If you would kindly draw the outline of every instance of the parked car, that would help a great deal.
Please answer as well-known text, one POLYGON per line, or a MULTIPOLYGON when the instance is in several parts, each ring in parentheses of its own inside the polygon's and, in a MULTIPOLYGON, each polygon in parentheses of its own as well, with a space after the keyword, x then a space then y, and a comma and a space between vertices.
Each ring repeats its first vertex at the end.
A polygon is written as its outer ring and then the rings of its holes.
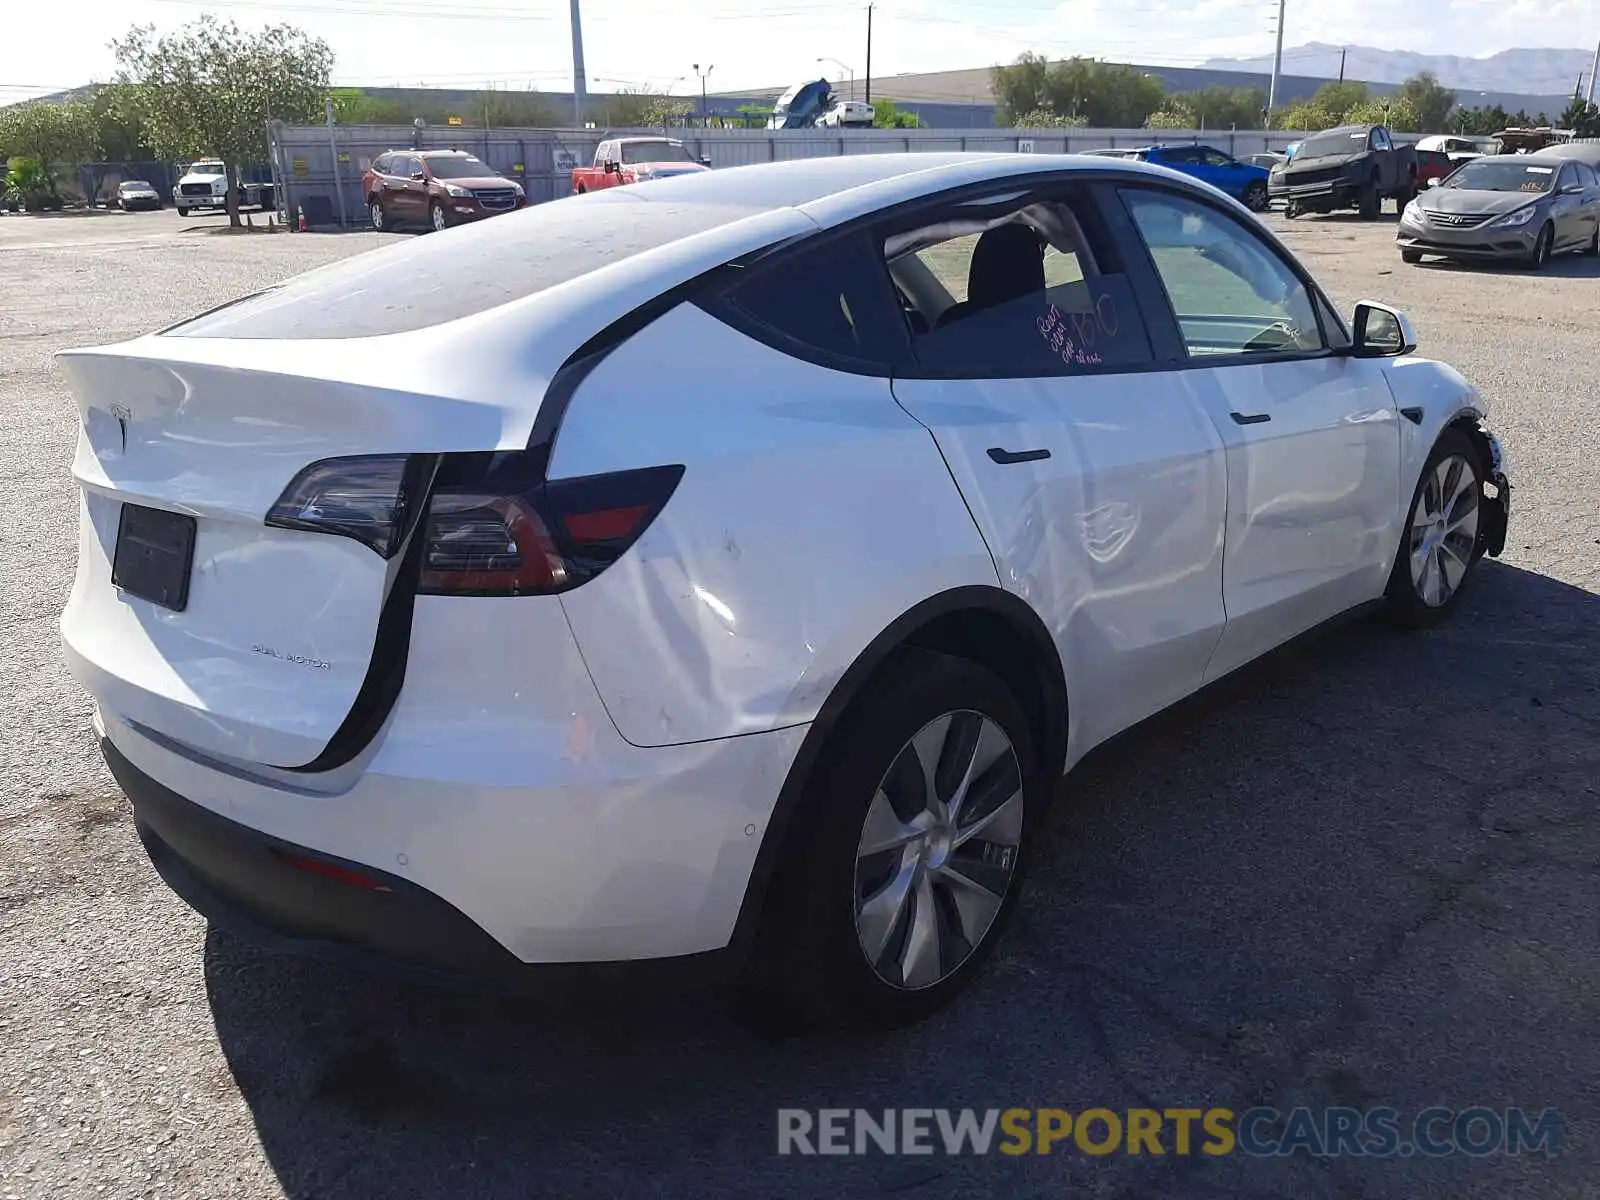
POLYGON ((123 211, 159 209, 163 206, 159 194, 149 182, 140 180, 129 180, 118 183, 114 204, 123 211))
POLYGON ((1571 141, 1548 146, 1538 152, 1540 158, 1545 159, 1551 158, 1568 159, 1585 163, 1595 170, 1600 172, 1600 140, 1586 140, 1582 141, 1571 141))
POLYGON ((741 980, 773 1022, 892 1026, 925 1017, 968 983, 1006 927, 1058 777, 1112 735, 1343 612, 1381 604, 1400 625, 1429 626, 1458 606, 1481 556, 1502 550, 1509 504, 1505 459, 1474 389, 1448 366, 1416 357, 1411 323, 1393 308, 1363 302, 1349 322, 1273 233, 1198 182, 1137 164, 1048 155, 884 154, 775 162, 552 202, 430 242, 388 246, 332 264, 154 335, 58 356, 80 414, 81 548, 61 627, 68 666, 93 697, 102 747, 156 868, 197 910, 276 945, 535 987, 558 968, 741 980))
POLYGON ((1259 152, 1250 156, 1248 161, 1253 165, 1261 168, 1270 172, 1275 167, 1287 161, 1289 157, 1288 153, 1268 152, 1259 152))
POLYGON ((1403 261, 1415 264, 1427 256, 1461 259, 1516 260, 1538 270, 1553 255, 1572 251, 1600 256, 1600 178, 1588 163, 1543 154, 1486 156, 1463 163, 1444 183, 1413 200, 1402 213, 1397 239, 1403 261))
POLYGON ((1290 220, 1305 213, 1324 213, 1355 207, 1364 219, 1377 219, 1385 199, 1393 198, 1403 207, 1417 192, 1417 154, 1413 146, 1397 144, 1386 126, 1358 124, 1336 127, 1303 140, 1289 161, 1272 171, 1269 188, 1272 198, 1285 201, 1285 214, 1290 220))
POLYGON ((592 166, 575 168, 571 174, 572 192, 579 194, 687 173, 697 173, 709 169, 709 158, 696 158, 682 142, 670 138, 641 136, 607 139, 598 144, 592 166))
POLYGON ((1429 135, 1417 140, 1416 147, 1419 152, 1430 151, 1443 153, 1453 162, 1457 163, 1481 156, 1486 152, 1476 140, 1462 136, 1440 135, 1429 135))
MULTIPOLYGON (((218 159, 203 159, 193 163, 183 172, 173 190, 173 203, 182 217, 198 211, 219 211, 227 209, 228 171, 224 162, 218 159)), ((274 193, 272 184, 244 180, 237 186, 238 208, 273 208, 274 193)))
POLYGON ((870 128, 874 124, 876 111, 873 105, 861 101, 845 100, 837 102, 817 119, 817 126, 823 128, 870 128))
POLYGON ((503 176, 472 154, 458 150, 394 151, 379 155, 363 176, 362 193, 373 229, 381 231, 405 225, 422 224, 436 230, 513 211, 526 204, 523 186, 503 176))
POLYGON ((1419 191, 1436 186, 1451 174, 1458 164, 1445 151, 1422 149, 1418 148, 1416 152, 1417 165, 1416 170, 1417 187, 1419 191))
POLYGON ((1253 164, 1241 162, 1209 145, 1178 145, 1137 147, 1090 151, 1090 155, 1121 158, 1158 164, 1198 178, 1235 197, 1254 211, 1264 211, 1268 205, 1268 171, 1253 164))

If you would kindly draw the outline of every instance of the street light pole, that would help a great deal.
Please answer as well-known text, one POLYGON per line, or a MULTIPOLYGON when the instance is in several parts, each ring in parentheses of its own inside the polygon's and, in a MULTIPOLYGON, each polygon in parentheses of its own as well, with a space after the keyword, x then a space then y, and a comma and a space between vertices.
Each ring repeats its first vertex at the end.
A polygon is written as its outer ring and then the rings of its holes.
POLYGON ((855 73, 852 67, 836 59, 823 56, 816 59, 818 63, 830 62, 848 73, 850 89, 849 98, 855 101, 855 73))
POLYGON ((1276 107, 1278 84, 1282 66, 1284 27, 1286 0, 1278 0, 1276 47, 1269 87, 1267 125, 1270 129, 1271 112, 1276 107))
POLYGON ((706 88, 707 78, 714 68, 714 64, 708 65, 702 73, 697 62, 691 66, 700 81, 702 96, 701 115, 703 119, 708 118, 706 88))

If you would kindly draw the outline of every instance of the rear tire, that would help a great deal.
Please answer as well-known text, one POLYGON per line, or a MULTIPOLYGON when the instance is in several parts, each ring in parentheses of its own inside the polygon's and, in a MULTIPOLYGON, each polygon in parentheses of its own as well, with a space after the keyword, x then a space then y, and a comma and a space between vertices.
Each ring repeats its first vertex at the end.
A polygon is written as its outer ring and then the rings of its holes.
POLYGON ((1482 485, 1487 473, 1476 446, 1458 429, 1446 429, 1437 441, 1420 474, 1399 543, 1385 596, 1389 620, 1402 628, 1422 628, 1441 621, 1456 604, 1484 551, 1486 526, 1482 485))
POLYGON ((985 667, 958 657, 915 650, 902 652, 854 704, 835 732, 807 785, 771 886, 736 1010, 741 1019, 767 1034, 794 1034, 826 1029, 887 1029, 913 1024, 944 1006, 970 981, 999 940, 1020 893, 1029 847, 1048 789, 1024 709, 1003 682, 985 667))
POLYGON ((191 215, 191 209, 187 207, 179 207, 178 210, 179 215, 183 217, 187 217, 191 215))
POLYGON ((1241 198, 1246 207, 1255 212, 1265 211, 1269 206, 1270 202, 1268 190, 1266 184, 1257 179, 1248 185, 1241 198))
POLYGON ((1380 216, 1382 201, 1378 186, 1377 177, 1372 177, 1361 189, 1358 199, 1358 214, 1362 220, 1376 220, 1380 216))

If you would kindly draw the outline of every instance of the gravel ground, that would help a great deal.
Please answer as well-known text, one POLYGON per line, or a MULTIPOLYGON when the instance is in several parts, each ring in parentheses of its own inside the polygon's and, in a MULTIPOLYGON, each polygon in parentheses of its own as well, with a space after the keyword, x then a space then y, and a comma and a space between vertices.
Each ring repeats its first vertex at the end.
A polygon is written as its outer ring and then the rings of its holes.
POLYGON ((1600 892, 1600 522, 1600 409, 1594 297, 1600 262, 1563 259, 1544 276, 1399 265, 1390 222, 1272 218, 1345 308, 1367 295, 1394 300, 1414 316, 1424 352, 1452 361, 1492 399, 1518 484, 1511 542, 1451 622, 1428 635, 1400 636, 1364 623, 1277 658, 1098 752, 1073 775, 1006 951, 964 1000, 925 1027, 889 1038, 764 1045, 732 1025, 708 997, 559 1007, 431 993, 254 951, 208 929, 155 879, 91 742, 86 701, 59 664, 55 623, 73 572, 72 407, 48 360, 58 347, 123 338, 388 239, 376 236, 230 236, 172 215, 0 218, 0 412, 0 638, 0 1197, 474 1197, 688 1195, 1593 1197, 1600 1182, 1600 892), (1233 1107, 1386 1103, 1407 1113, 1434 1104, 1563 1110, 1560 1157, 1336 1160, 1179 1157, 779 1158, 773 1134, 777 1107, 1233 1107))

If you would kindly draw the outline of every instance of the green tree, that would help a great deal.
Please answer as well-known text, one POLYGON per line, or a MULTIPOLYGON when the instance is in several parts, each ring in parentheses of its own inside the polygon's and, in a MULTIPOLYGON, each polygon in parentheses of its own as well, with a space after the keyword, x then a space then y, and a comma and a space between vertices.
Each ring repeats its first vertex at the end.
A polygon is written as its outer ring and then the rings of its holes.
POLYGON ((1360 124, 1385 125, 1395 132, 1419 132, 1421 127, 1418 112, 1410 102, 1396 94, 1374 98, 1351 110, 1344 118, 1347 123, 1360 124))
POLYGON ((1477 106, 1469 108, 1457 108, 1454 112, 1452 120, 1454 131, 1464 136, 1486 136, 1494 134, 1506 128, 1511 119, 1502 106, 1477 106))
POLYGON ((1188 128, 1223 130, 1236 128, 1253 129, 1259 126, 1267 97, 1265 90, 1260 88, 1212 86, 1195 92, 1185 93, 1168 101, 1164 108, 1173 111, 1189 111, 1196 122, 1188 128))
POLYGON ((674 120, 680 120, 694 111, 695 105, 691 100, 675 97, 649 87, 635 87, 629 86, 606 98, 602 107, 605 122, 608 126, 620 128, 651 128, 663 126, 674 120))
POLYGON ((1576 95, 1560 118, 1560 127, 1573 130, 1577 137, 1600 137, 1600 107, 1586 102, 1576 95))
POLYGON ((409 124, 412 118, 404 104, 396 99, 372 96, 359 87, 332 88, 328 94, 333 104, 336 123, 347 125, 390 125, 409 124))
POLYGON ((874 112, 873 126, 879 128, 919 128, 921 123, 917 114, 899 108, 891 98, 883 97, 873 102, 874 112))
POLYGON ((1366 84, 1358 82, 1335 82, 1323 85, 1312 98, 1311 103, 1329 115, 1334 125, 1345 123, 1351 120, 1348 114, 1354 109, 1370 100, 1370 93, 1366 84))
POLYGON ((1087 119, 1083 117, 1064 116, 1044 109, 1019 114, 1014 124, 1014 128, 1031 129, 1059 129, 1082 128, 1088 125, 1087 119))
POLYGON ((1042 56, 1023 52, 1011 66, 995 66, 991 68, 991 91, 995 99, 997 124, 1020 126, 1019 116, 1049 109, 1045 89, 1050 63, 1042 56))
POLYGON ((1308 132, 1316 132, 1334 127, 1340 123, 1340 119, 1316 102, 1305 102, 1290 107, 1274 110, 1271 116, 1271 127, 1275 129, 1308 132))
POLYGON ((325 42, 289 25, 269 25, 258 33, 247 33, 231 21, 223 22, 208 14, 170 35, 157 39, 153 26, 137 26, 112 46, 118 61, 118 82, 134 89, 134 105, 153 147, 168 158, 181 159, 214 154, 227 163, 230 185, 226 202, 231 226, 240 226, 237 200, 240 164, 263 161, 268 153, 266 123, 272 119, 305 124, 321 119, 334 56, 325 42))
POLYGON ((1449 117, 1457 102, 1455 92, 1440 85, 1435 75, 1430 72, 1423 72, 1406 80, 1395 93, 1400 100, 1410 104, 1418 116, 1418 131, 1430 133, 1446 132, 1449 128, 1449 117))
POLYGON ((1190 109, 1180 99, 1172 98, 1167 101, 1165 106, 1148 117, 1145 123, 1146 128, 1160 130, 1193 130, 1199 128, 1199 119, 1196 113, 1190 109))
POLYGON ((40 183, 52 197, 59 196, 56 173, 58 167, 91 159, 98 153, 98 143, 90 105, 81 101, 23 103, 0 111, 0 145, 8 156, 29 159, 38 163, 42 177, 40 183))

